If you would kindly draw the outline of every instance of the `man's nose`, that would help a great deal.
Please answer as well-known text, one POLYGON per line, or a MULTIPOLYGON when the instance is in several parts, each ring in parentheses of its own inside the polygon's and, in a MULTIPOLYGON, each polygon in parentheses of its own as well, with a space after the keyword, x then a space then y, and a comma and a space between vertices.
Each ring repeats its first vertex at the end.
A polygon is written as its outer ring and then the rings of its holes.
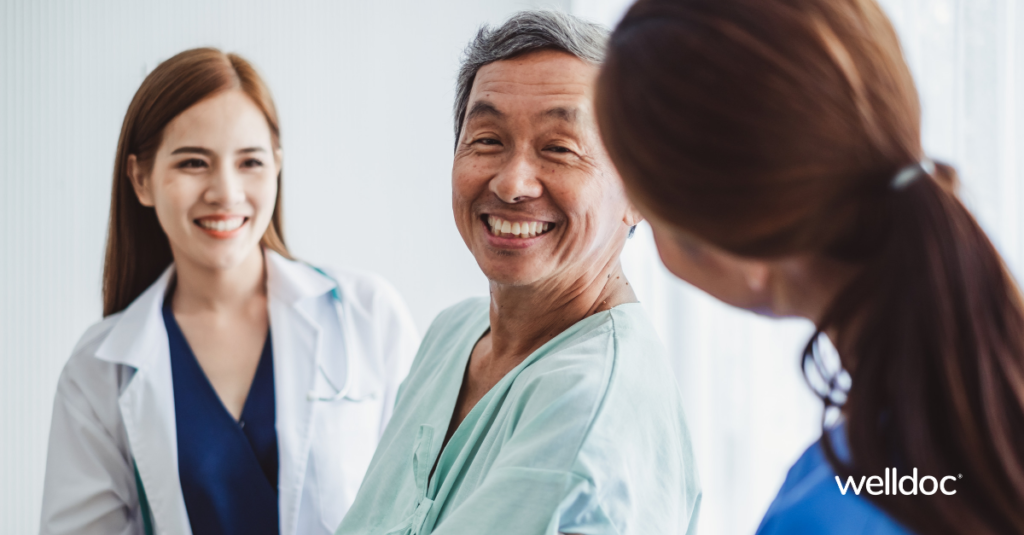
POLYGON ((231 168, 222 166, 218 166, 211 175, 211 181, 207 189, 204 193, 204 201, 209 204, 224 207, 230 207, 242 202, 245 197, 244 190, 243 177, 235 170, 231 168))
POLYGON ((517 152, 497 174, 491 180, 489 186, 492 192, 505 203, 513 204, 540 197, 543 191, 543 187, 539 177, 540 168, 528 155, 522 152, 517 152))

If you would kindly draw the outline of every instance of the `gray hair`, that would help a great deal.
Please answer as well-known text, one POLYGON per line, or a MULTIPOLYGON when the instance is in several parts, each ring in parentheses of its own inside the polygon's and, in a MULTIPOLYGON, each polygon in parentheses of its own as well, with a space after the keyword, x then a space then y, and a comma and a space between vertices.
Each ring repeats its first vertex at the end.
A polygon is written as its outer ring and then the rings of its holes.
POLYGON ((562 12, 541 10, 537 11, 523 11, 515 14, 501 26, 493 29, 485 25, 480 28, 476 36, 465 49, 457 79, 454 118, 455 141, 457 146, 467 109, 470 92, 477 73, 483 66, 497 61, 504 60, 542 49, 558 50, 571 54, 588 63, 599 65, 603 62, 609 33, 605 27, 562 12))

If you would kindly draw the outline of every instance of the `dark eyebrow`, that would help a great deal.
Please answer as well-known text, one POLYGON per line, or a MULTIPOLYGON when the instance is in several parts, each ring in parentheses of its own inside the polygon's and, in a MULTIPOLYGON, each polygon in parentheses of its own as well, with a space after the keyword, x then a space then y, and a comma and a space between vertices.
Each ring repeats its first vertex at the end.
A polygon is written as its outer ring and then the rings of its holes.
POLYGON ((477 101, 472 107, 467 114, 467 122, 475 118, 483 116, 491 116, 497 118, 503 118, 504 114, 500 111, 492 104, 486 101, 477 101))
MULTIPOLYGON (((214 152, 208 149, 200 147, 186 147, 188 146, 175 149, 170 155, 193 153, 200 154, 209 157, 214 157, 214 152)), ((257 147, 249 147, 237 150, 238 154, 267 152, 265 148, 256 146, 257 147)))
POLYGON ((579 114, 579 110, 575 108, 557 107, 545 111, 540 114, 545 117, 550 117, 558 119, 568 123, 576 123, 579 114))
POLYGON ((204 155, 209 157, 213 157, 213 151, 205 148, 199 147, 186 147, 188 146, 175 149, 171 154, 172 155, 187 153, 195 153, 204 155))

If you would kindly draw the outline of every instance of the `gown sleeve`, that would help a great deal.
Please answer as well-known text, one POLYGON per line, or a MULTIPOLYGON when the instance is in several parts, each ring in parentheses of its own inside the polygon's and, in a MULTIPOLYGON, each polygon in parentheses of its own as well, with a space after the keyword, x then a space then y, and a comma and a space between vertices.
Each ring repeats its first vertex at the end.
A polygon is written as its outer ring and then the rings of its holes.
POLYGON ((379 281, 374 301, 374 310, 377 317, 378 333, 378 341, 385 368, 384 408, 378 435, 382 435, 392 414, 401 385, 408 374, 412 363, 416 355, 420 340, 417 329, 405 303, 394 288, 386 282, 379 281))

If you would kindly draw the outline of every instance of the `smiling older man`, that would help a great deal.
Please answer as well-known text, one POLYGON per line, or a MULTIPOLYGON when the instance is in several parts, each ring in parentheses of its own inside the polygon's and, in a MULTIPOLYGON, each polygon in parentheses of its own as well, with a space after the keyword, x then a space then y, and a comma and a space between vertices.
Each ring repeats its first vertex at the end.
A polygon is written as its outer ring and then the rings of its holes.
POLYGON ((361 488, 338 534, 682 534, 695 532, 700 492, 680 395, 661 344, 621 270, 619 256, 631 227, 639 220, 602 145, 593 113, 593 86, 607 36, 603 29, 563 14, 526 11, 495 30, 483 29, 469 46, 458 81, 456 109, 456 147, 452 178, 454 215, 460 233, 490 283, 490 297, 465 301, 440 314, 427 334, 361 488))

